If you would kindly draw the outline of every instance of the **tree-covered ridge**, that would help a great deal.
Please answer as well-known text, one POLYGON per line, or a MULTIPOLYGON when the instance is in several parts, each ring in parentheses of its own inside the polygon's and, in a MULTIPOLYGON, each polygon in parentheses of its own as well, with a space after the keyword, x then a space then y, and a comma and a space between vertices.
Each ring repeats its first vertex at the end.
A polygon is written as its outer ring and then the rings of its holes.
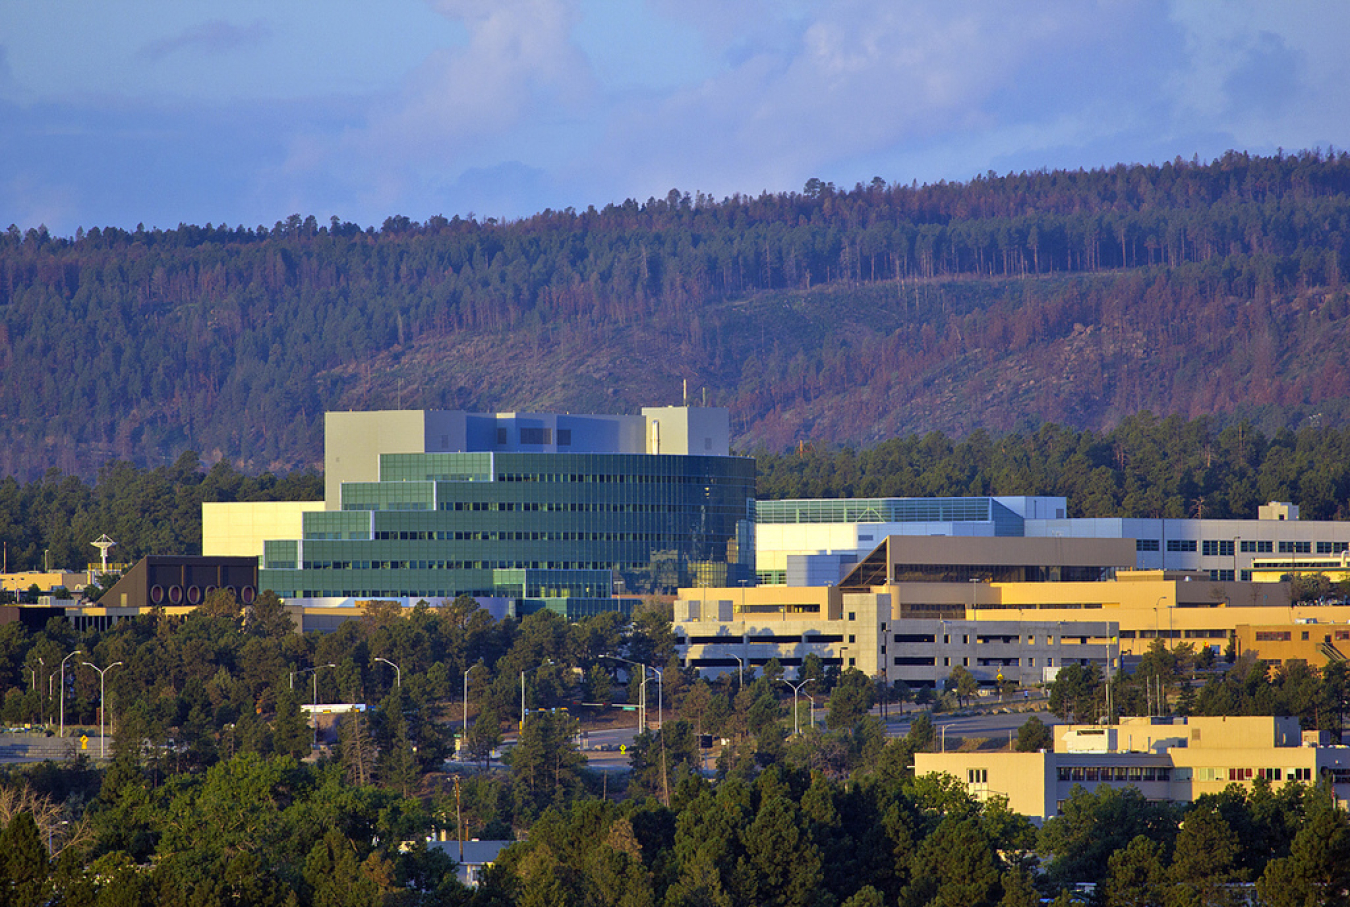
POLYGON ((863 442, 934 428, 958 434, 1046 420, 1101 429, 1136 411, 1268 415, 1272 428, 1314 411, 1339 420, 1350 397, 1350 381, 1338 366, 1350 304, 1342 287, 1341 248, 1350 218, 1350 155, 1311 153, 1261 158, 1233 152, 1216 161, 995 176, 930 187, 874 181, 845 191, 812 180, 803 192, 714 199, 683 194, 583 211, 550 211, 516 222, 435 217, 423 224, 391 216, 378 231, 296 215, 270 229, 184 225, 172 230, 94 228, 69 239, 12 229, 0 238, 0 405, 10 443, 0 450, 0 472, 31 477, 48 464, 85 475, 112 456, 147 464, 192 448, 250 469, 288 469, 317 462, 324 409, 401 406, 615 411, 674 399, 682 378, 734 411, 739 441, 783 448, 801 439, 863 442))
POLYGON ((862 450, 806 446, 786 454, 758 453, 757 495, 762 499, 820 497, 1055 495, 1068 498, 1068 517, 1104 517, 1256 519, 1258 506, 1272 500, 1298 504, 1302 520, 1350 519, 1350 428, 1309 427, 1266 434, 1245 421, 1220 429, 1212 419, 1159 418, 1142 412, 1107 432, 1079 431, 1053 425, 997 437, 981 431, 959 441, 938 433, 892 439, 862 450))
POLYGON ((111 563, 131 564, 148 555, 201 555, 202 502, 321 500, 323 495, 322 476, 312 472, 296 472, 280 477, 267 473, 257 476, 244 475, 223 460, 206 470, 195 452, 188 451, 171 465, 144 469, 122 460, 103 464, 92 483, 53 468, 31 482, 21 483, 12 477, 0 478, 0 540, 4 545, 6 565, 10 571, 39 570, 49 565, 53 570, 83 570, 87 564, 99 562, 99 552, 90 544, 105 533, 118 544, 109 553, 111 563))
MULTIPOLYGON (((863 449, 806 445, 785 454, 758 451, 758 498, 1051 495, 1067 497, 1069 517, 1191 517, 1255 519, 1259 505, 1274 500, 1298 504, 1303 520, 1350 519, 1350 428, 1307 426, 1295 432, 1284 429, 1268 434, 1245 421, 1220 428, 1216 419, 1160 418, 1141 412, 1107 432, 1080 431, 1056 425, 998 436, 979 430, 960 441, 938 432, 893 438, 863 449)), ((319 500, 323 494, 321 475, 311 472, 250 477, 222 460, 207 470, 192 451, 170 466, 141 469, 123 460, 104 465, 92 483, 54 469, 32 482, 0 479, 0 534, 11 570, 39 569, 46 551, 51 567, 80 567, 97 559, 89 543, 105 533, 119 542, 112 559, 129 563, 147 555, 197 555, 201 549, 201 502, 210 501, 319 500)))

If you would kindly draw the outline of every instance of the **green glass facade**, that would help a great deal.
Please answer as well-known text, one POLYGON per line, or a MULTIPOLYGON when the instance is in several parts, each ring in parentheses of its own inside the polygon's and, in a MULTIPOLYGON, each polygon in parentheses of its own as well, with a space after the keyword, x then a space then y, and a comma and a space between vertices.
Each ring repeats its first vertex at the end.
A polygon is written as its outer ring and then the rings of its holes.
POLYGON ((303 539, 266 542, 260 584, 287 598, 366 597, 452 597, 461 593, 515 599, 523 612, 545 607, 573 617, 615 608, 614 591, 636 594, 673 590, 711 571, 726 574, 730 582, 753 581, 754 461, 750 458, 629 453, 468 453, 380 454, 378 482, 351 482, 341 485, 341 509, 304 514, 303 539))
POLYGON ((1023 536, 1024 519, 992 497, 966 497, 961 498, 888 498, 798 499, 762 501, 757 504, 756 521, 762 524, 867 523, 985 523, 990 525, 997 536, 1023 536))

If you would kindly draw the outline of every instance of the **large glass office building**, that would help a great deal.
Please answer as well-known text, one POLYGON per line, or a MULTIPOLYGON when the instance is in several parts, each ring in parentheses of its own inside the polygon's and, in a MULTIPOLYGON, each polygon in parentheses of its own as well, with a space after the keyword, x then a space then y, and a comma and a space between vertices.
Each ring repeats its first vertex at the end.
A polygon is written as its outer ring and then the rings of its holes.
POLYGON ((329 413, 326 419, 326 510, 302 514, 302 538, 265 541, 260 584, 289 599, 451 598, 460 594, 507 600, 518 615, 545 607, 572 618, 607 610, 626 610, 638 595, 693 585, 731 585, 753 580, 754 460, 728 455, 726 409, 672 407, 644 409, 641 416, 587 416, 564 414, 477 414, 437 412, 329 413))

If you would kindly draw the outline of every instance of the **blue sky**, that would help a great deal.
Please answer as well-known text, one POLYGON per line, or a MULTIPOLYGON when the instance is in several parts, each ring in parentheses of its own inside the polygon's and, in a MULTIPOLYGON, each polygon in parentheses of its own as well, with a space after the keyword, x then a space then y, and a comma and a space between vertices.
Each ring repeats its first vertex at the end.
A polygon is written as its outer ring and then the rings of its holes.
POLYGON ((293 213, 378 225, 389 215, 519 217, 541 210, 664 196, 671 188, 714 195, 798 190, 813 176, 847 187, 879 176, 890 182, 965 180, 982 173, 1214 157, 1231 147, 1257 152, 1350 146, 1349 3, 1188 0, 989 2, 878 0, 332 0, 197 2, 193 0, 6 0, 0 7, 0 221, 71 236, 79 226, 271 225, 293 213))

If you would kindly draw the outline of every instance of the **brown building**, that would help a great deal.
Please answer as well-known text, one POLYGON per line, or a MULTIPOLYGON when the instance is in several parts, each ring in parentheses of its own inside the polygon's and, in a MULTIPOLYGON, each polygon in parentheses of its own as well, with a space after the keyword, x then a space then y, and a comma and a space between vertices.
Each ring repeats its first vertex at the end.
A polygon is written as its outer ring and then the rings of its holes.
POLYGON ((193 607, 202 604, 209 593, 218 588, 228 589, 244 604, 251 604, 258 592, 258 562, 256 557, 152 556, 144 558, 123 575, 111 589, 100 598, 98 604, 105 608, 193 607))

